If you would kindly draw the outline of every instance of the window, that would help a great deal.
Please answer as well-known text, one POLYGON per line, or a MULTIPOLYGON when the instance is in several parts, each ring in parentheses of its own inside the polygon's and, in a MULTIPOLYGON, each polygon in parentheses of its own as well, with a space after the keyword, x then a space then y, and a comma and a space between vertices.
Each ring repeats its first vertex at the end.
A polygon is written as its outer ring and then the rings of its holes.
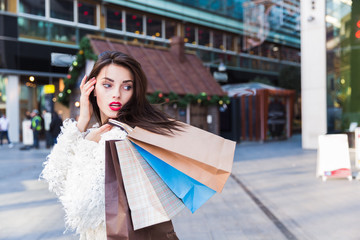
POLYGON ((213 34, 213 47, 215 48, 224 49, 223 40, 223 34, 219 32, 214 31, 213 34))
POLYGON ((227 35, 226 38, 226 49, 232 51, 236 50, 235 49, 234 46, 234 37, 231 35, 227 35))
POLYGON ((137 14, 131 13, 126 13, 126 31, 129 32, 137 34, 143 34, 143 20, 142 16, 137 14))
POLYGON ((199 28, 198 31, 198 39, 199 43, 197 44, 209 47, 210 45, 210 31, 206 29, 199 28))
POLYGON ((123 22, 122 15, 122 11, 117 9, 115 9, 107 8, 106 14, 106 18, 107 28, 110 28, 118 30, 123 30, 122 27, 123 22))
POLYGON ((41 16, 45 16, 45 0, 19 0, 19 11, 22 13, 27 13, 29 14, 41 16))
POLYGON ((76 44, 76 32, 75 28, 67 26, 60 25, 56 24, 50 23, 51 35, 51 41, 56 42, 72 44, 76 44))
POLYGON ((21 17, 18 18, 19 35, 20 37, 37 39, 42 40, 47 40, 47 24, 49 24, 42 21, 26 19, 21 17))
POLYGON ((163 36, 161 36, 162 30, 162 23, 161 19, 154 18, 150 17, 148 17, 146 23, 147 21, 147 34, 148 36, 157 37, 159 38, 163 36))
POLYGON ((8 84, 6 84, 8 80, 6 75, 4 76, 5 75, 0 75, 0 102, 1 104, 5 104, 6 102, 6 85, 8 84))
POLYGON ((189 43, 196 44, 195 35, 195 27, 189 25, 185 25, 184 33, 185 35, 184 39, 185 43, 189 43))
POLYGON ((7 1, 8 0, 0 0, 0 11, 7 11, 8 10, 7 1))
POLYGON ((176 32, 176 23, 171 21, 166 21, 165 24, 165 33, 166 39, 170 39, 172 37, 177 35, 176 32))
POLYGON ((93 4, 92 4, 85 2, 79 1, 78 4, 78 22, 81 23, 92 25, 96 25, 96 6, 93 4))
POLYGON ((74 19, 74 5, 73 1, 69 0, 50 0, 50 17, 64 20, 73 21, 74 19))

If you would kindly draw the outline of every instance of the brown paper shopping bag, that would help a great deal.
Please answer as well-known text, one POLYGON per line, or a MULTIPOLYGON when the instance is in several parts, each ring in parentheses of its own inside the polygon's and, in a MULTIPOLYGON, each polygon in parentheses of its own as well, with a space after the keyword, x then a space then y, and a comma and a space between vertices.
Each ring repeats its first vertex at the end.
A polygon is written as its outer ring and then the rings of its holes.
POLYGON ((173 131, 174 134, 170 136, 153 133, 138 127, 133 129, 125 124, 114 120, 108 121, 112 124, 120 126, 128 132, 128 138, 133 142, 160 159, 182 172, 218 192, 222 191, 223 187, 231 172, 235 149, 235 142, 228 140, 216 135, 184 123, 179 123, 183 126, 181 131, 173 131))
POLYGON ((178 239, 175 233, 171 221, 165 222, 141 229, 134 231, 132 224, 132 222, 126 194, 124 187, 115 142, 117 141, 106 141, 105 148, 105 206, 106 222, 107 240, 176 240, 178 239))

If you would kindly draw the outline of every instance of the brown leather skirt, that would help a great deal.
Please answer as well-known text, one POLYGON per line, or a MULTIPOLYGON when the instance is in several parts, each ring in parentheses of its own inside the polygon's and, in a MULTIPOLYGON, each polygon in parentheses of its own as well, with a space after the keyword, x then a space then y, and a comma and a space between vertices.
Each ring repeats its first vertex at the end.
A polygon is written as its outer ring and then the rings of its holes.
POLYGON ((128 204, 123 182, 115 144, 116 140, 112 140, 110 141, 106 141, 105 148, 105 200, 106 222, 107 239, 110 240, 178 240, 171 221, 158 224, 134 231, 131 219, 130 210, 128 204))

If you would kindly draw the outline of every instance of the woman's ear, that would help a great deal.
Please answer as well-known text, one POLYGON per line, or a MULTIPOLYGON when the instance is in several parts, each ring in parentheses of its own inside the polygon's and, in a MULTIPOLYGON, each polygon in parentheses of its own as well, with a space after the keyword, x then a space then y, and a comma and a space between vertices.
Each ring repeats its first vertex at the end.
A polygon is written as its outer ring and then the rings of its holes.
POLYGON ((93 91, 94 93, 94 97, 98 96, 96 95, 96 91, 95 87, 93 91))

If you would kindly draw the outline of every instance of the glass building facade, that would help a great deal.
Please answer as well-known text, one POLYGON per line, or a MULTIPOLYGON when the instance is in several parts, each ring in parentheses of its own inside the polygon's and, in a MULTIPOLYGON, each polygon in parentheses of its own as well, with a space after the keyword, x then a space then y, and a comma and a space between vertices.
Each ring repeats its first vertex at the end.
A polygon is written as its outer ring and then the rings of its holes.
POLYGON ((360 123, 360 69, 358 65, 360 62, 360 2, 348 0, 326 0, 326 39, 327 61, 327 124, 329 133, 340 132, 345 132, 349 130, 350 123, 360 123))
MULTIPOLYGON (((169 38, 175 35, 183 36, 188 49, 196 52, 207 66, 216 67, 220 61, 226 64, 231 70, 261 73, 276 78, 278 73, 283 67, 290 66, 300 67, 299 0, 252 1, 248 0, 220 0, 216 1, 196 0, 192 1, 182 0, 175 0, 166 2, 157 0, 147 1, 124 1, 106 0, 101 3, 88 0, 51 0, 47 1, 13 0, 1 0, 1 11, 6 12, 13 1, 18 3, 17 7, 19 40, 44 44, 67 47, 76 49, 82 37, 88 33, 156 45, 169 46, 169 38), (172 14, 168 13, 166 7, 171 4, 172 14), (159 12, 156 8, 163 9, 163 13, 159 12), (143 11, 145 6, 148 11, 143 11)), ((247 77, 237 81, 245 82, 251 77, 247 77)))
MULTIPOLYGON (((69 67, 51 65, 51 53, 59 53, 67 55, 76 55, 81 38, 88 34, 119 39, 129 42, 133 42, 156 46, 169 47, 173 36, 179 36, 184 38, 186 50, 196 53, 203 63, 213 73, 218 70, 219 64, 225 64, 228 84, 246 82, 260 78, 267 78, 275 84, 282 69, 293 67, 300 70, 300 0, 218 0, 214 1, 202 0, 148 0, 144 1, 132 0, 0 0, 0 79, 17 79, 21 88, 20 101, 20 116, 27 110, 37 107, 39 90, 45 84, 57 84, 56 92, 61 91, 61 82, 67 75, 69 67), (35 83, 29 83, 30 74, 35 76, 35 83), (21 96, 29 96, 28 100, 21 96)), ((3 102, 7 95, 0 88, 0 111, 7 111, 3 102)))

